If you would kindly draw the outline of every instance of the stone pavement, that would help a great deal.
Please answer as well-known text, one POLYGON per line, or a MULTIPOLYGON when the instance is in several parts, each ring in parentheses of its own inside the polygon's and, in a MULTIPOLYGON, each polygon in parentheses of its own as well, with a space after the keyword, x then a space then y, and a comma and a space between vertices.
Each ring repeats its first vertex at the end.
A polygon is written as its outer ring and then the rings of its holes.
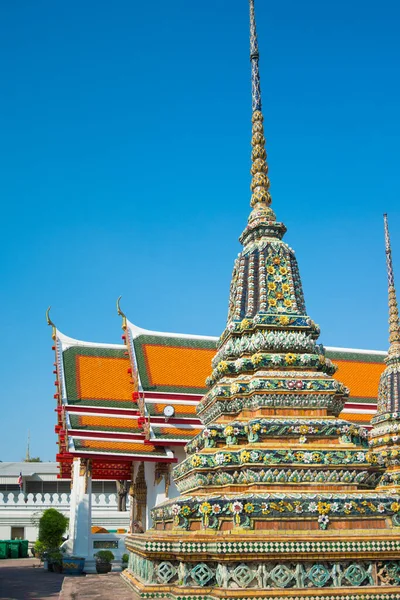
POLYGON ((40 562, 38 559, 30 558, 16 560, 10 559, 0 560, 0 600, 58 600, 64 577, 63 575, 49 572, 39 566, 40 562))
POLYGON ((63 584, 62 591, 60 595, 60 600, 110 600, 114 598, 118 600, 139 600, 139 598, 123 581, 119 573, 110 573, 102 575, 92 574, 80 577, 72 577, 66 576, 63 584))
POLYGON ((67 576, 46 571, 37 558, 12 560, 12 559, 0 560, 0 600, 109 600, 115 598, 119 600, 139 600, 138 596, 124 583, 119 572, 102 575, 92 574, 84 576, 67 576))

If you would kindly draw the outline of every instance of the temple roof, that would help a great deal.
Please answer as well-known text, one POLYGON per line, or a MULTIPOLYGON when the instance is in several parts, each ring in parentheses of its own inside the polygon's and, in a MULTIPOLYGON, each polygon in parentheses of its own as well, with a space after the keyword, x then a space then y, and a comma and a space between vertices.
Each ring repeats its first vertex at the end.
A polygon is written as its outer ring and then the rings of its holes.
MULTIPOLYGON (((168 333, 141 329, 126 320, 126 344, 112 344, 89 342, 73 339, 55 330, 57 379, 59 414, 65 414, 66 438, 59 458, 73 455, 136 460, 173 460, 172 446, 185 444, 201 431, 203 426, 196 412, 196 408, 206 390, 205 380, 211 374, 211 362, 216 352, 218 337, 168 333), (137 373, 138 388, 144 399, 144 412, 150 426, 147 437, 140 421, 141 414, 132 398, 132 371, 137 373), (173 406, 174 416, 166 420, 164 413, 166 406, 173 406)), ((369 350, 326 347, 326 354, 338 367, 335 377, 344 383, 350 390, 350 396, 340 418, 368 425, 376 409, 376 399, 379 379, 385 367, 386 352, 369 350)), ((62 416, 56 429, 62 442, 62 416)), ((64 469, 64 477, 70 472, 64 469)))
MULTIPOLYGON (((143 330, 126 321, 133 343, 139 376, 145 395, 156 396, 147 400, 147 406, 150 414, 161 414, 166 404, 156 401, 162 395, 179 394, 202 396, 206 391, 205 380, 211 372, 211 361, 215 354, 218 341, 218 337, 165 333, 143 330)), ((379 379, 385 367, 386 352, 377 350, 354 349, 333 347, 326 347, 326 355, 339 367, 334 378, 343 382, 350 390, 350 397, 346 403, 341 417, 356 422, 368 424, 376 409, 376 401, 379 379)), ((180 416, 195 415, 197 400, 190 401, 188 396, 179 405, 174 401, 175 410, 180 416)))
MULTIPOLYGON (((132 400, 132 388, 130 374, 130 361, 125 345, 87 342, 71 338, 54 329, 53 336, 55 343, 54 349, 56 354, 55 371, 56 378, 58 423, 55 430, 59 437, 60 452, 57 458, 62 465, 61 476, 69 476, 68 465, 74 456, 96 457, 98 462, 104 460, 142 460, 173 461, 174 455, 161 444, 153 445, 146 439, 140 424, 138 411, 132 400)), ((109 470, 110 464, 102 464, 102 468, 109 470)), ((97 477, 102 477, 102 473, 98 471, 97 477)), ((125 472, 124 478, 129 478, 125 472)))
MULTIPOLYGON (((217 337, 167 333, 144 330, 139 328, 127 321, 127 330, 130 342, 133 347, 141 385, 144 391, 151 392, 161 392, 202 395, 205 390, 205 381, 211 370, 211 361, 216 351, 217 337)), ((185 405, 184 409, 186 414, 187 407, 185 405)))

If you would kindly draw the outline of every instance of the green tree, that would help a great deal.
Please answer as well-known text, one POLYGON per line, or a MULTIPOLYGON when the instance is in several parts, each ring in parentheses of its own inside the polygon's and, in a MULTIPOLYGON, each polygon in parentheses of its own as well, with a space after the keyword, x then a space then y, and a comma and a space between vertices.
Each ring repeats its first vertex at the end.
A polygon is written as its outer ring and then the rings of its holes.
POLYGON ((49 508, 44 511, 39 521, 39 531, 38 540, 48 549, 54 549, 59 547, 63 541, 62 538, 68 526, 68 519, 61 513, 55 509, 49 508))

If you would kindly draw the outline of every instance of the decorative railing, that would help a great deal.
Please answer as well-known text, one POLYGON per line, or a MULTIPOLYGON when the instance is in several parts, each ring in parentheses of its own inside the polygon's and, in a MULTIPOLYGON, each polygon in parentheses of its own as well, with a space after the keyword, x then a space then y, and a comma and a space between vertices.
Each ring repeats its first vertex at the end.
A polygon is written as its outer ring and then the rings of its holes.
MULTIPOLYGON (((48 493, 40 494, 27 493, 29 494, 10 492, 0 493, 0 509, 9 509, 15 507, 23 507, 38 509, 48 507, 56 507, 65 508, 69 507, 70 501, 70 494, 64 493, 59 494, 55 493, 52 494, 48 493)), ((106 509, 117 510, 118 502, 117 494, 92 494, 92 510, 100 509, 101 510, 106 509)), ((129 508, 130 501, 130 497, 127 495, 127 508, 129 508)))

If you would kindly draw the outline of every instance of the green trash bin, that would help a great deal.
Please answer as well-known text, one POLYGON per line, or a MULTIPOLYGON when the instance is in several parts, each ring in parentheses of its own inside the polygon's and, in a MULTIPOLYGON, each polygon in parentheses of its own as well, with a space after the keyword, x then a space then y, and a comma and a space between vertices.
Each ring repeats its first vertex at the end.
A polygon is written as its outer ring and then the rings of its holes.
POLYGON ((9 549, 8 542, 4 540, 0 540, 0 559, 4 559, 8 558, 9 553, 9 549))
POLYGON ((24 558, 28 558, 29 554, 28 553, 28 540, 20 540, 20 545, 21 557, 24 558))
POLYGON ((10 550, 9 554, 11 559, 16 559, 20 557, 20 544, 19 540, 12 540, 8 542, 10 550))

